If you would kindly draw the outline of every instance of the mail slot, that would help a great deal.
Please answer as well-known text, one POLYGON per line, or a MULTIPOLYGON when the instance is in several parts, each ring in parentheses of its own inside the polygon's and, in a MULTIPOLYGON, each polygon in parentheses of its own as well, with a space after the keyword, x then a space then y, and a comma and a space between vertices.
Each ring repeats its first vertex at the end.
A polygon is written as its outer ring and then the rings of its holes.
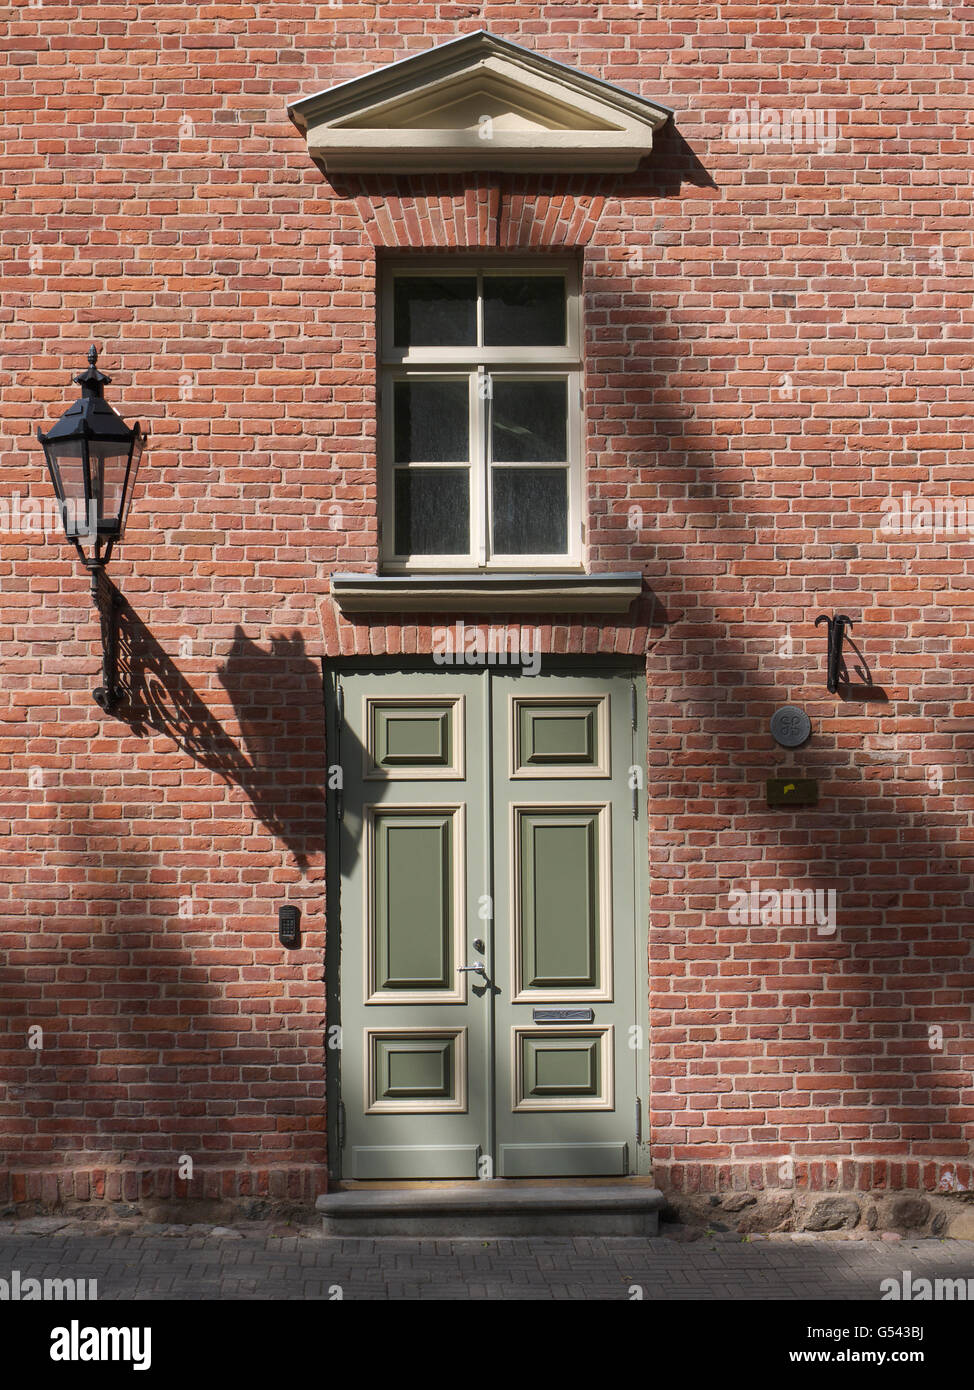
POLYGON ((592 1022, 594 1018, 594 1010, 590 1008, 549 1008, 534 1008, 533 1013, 533 1022, 538 1023, 561 1022, 592 1022))

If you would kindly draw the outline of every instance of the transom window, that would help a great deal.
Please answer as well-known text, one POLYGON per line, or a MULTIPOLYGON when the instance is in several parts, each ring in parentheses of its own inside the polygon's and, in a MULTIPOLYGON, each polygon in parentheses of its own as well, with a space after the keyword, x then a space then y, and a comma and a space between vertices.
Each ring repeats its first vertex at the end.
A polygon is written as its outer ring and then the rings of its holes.
POLYGON ((380 304, 380 507, 383 559, 388 570, 579 568, 581 560, 581 331, 577 268, 574 264, 501 262, 475 264, 451 262, 449 266, 389 264, 383 277, 380 304))

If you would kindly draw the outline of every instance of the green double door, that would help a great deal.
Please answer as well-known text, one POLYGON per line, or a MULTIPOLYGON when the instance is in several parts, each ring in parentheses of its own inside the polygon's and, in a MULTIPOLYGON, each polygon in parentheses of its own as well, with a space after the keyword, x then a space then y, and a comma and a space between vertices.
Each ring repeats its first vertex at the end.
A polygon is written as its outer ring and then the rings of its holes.
POLYGON ((635 845, 644 832, 637 712, 643 709, 631 675, 563 672, 530 676, 491 668, 340 674, 331 692, 343 785, 337 839, 340 876, 340 948, 339 1155, 333 1169, 346 1179, 524 1178, 629 1174, 643 1167, 637 1081, 644 1058, 637 987, 645 938, 636 926, 635 845))

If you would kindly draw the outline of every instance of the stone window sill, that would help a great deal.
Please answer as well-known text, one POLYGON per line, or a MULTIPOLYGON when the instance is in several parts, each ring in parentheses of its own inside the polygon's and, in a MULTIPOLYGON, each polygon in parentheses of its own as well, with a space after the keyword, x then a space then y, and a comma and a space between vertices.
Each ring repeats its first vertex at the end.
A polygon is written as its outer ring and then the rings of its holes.
POLYGON ((495 613, 524 612, 623 613, 642 592, 642 576, 638 573, 584 575, 492 574, 459 575, 455 574, 378 576, 369 574, 342 573, 331 576, 331 594, 342 612, 472 612, 495 613))

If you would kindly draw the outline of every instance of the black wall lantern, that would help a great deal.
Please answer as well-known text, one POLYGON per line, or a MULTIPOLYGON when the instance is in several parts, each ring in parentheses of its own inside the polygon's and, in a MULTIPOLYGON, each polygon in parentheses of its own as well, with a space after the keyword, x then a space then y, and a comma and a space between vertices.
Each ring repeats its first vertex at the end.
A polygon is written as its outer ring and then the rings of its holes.
POLYGON ((72 379, 81 387, 81 398, 69 407, 47 434, 37 431, 60 508, 66 536, 72 542, 90 574, 92 598, 101 618, 104 684, 93 692, 96 702, 110 714, 121 699, 117 673, 118 627, 118 595, 103 576, 114 546, 122 538, 145 439, 138 422, 131 429, 103 397, 103 388, 112 380, 96 368, 97 352, 93 344, 88 353, 89 368, 72 379))

